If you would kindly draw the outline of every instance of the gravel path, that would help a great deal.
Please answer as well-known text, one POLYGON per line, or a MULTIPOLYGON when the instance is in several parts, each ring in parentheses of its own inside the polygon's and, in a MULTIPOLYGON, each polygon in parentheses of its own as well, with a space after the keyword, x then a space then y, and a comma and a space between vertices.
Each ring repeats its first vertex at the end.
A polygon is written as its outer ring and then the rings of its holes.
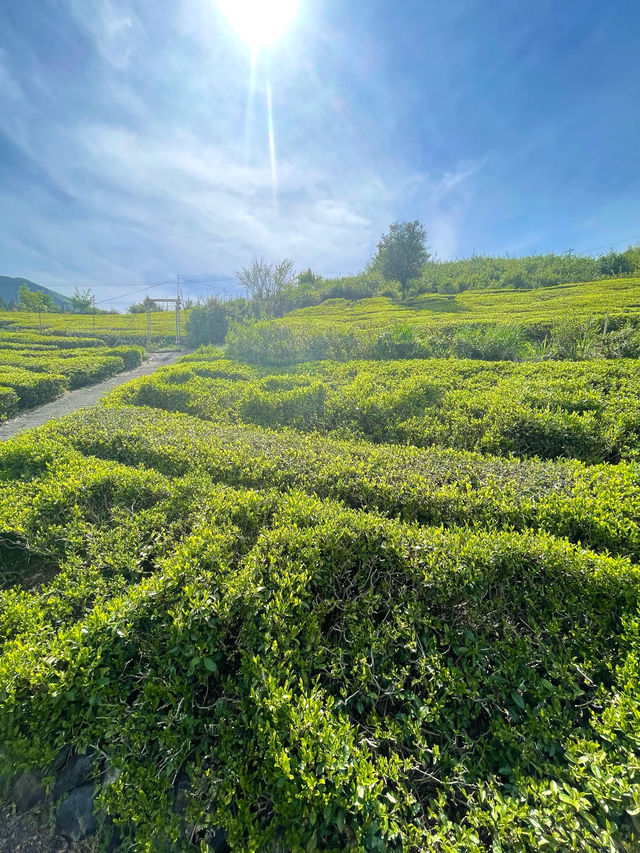
POLYGON ((119 374, 95 385, 68 392, 52 402, 22 412, 14 418, 0 424, 0 441, 6 440, 21 432, 41 425, 52 419, 64 416, 78 409, 94 405, 106 393, 116 387, 131 380, 154 372, 158 367, 170 364, 177 360, 184 353, 180 352, 161 352, 149 354, 148 358, 137 368, 119 374))

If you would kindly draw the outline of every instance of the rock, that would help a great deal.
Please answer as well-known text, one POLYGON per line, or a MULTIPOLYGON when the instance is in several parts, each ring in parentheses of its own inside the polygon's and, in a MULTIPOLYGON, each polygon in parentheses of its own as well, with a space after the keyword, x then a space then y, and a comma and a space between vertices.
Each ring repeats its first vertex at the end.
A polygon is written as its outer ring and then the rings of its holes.
POLYGON ((190 777, 183 769, 179 774, 174 785, 174 799, 173 812, 179 815, 183 815, 186 809, 187 797, 191 782, 190 777))
POLYGON ((71 746, 68 745, 61 748, 51 763, 50 767, 52 772, 57 773, 61 771, 69 759, 73 751, 71 746))
POLYGON ((223 828, 209 829, 205 839, 208 851, 212 851, 212 853, 227 853, 230 849, 227 840, 227 832, 223 828))
POLYGON ((16 806, 17 811, 22 812, 26 812, 40 805, 44 802, 46 795, 45 787, 42 782, 42 773, 38 770, 31 770, 22 772, 14 783, 12 792, 13 800, 16 806))
POLYGON ((56 833, 71 841, 79 841, 95 833, 98 827, 98 822, 94 810, 94 802, 95 796, 93 783, 75 789, 64 799, 58 809, 56 817, 56 833))
POLYGON ((53 797, 56 801, 65 794, 92 781, 94 774, 94 757, 89 755, 77 755, 71 759, 67 765, 57 778, 53 791, 53 797))
POLYGON ((103 786, 103 790, 107 788, 118 780, 121 774, 120 769, 116 767, 109 763, 107 763, 104 770, 102 782, 103 786))

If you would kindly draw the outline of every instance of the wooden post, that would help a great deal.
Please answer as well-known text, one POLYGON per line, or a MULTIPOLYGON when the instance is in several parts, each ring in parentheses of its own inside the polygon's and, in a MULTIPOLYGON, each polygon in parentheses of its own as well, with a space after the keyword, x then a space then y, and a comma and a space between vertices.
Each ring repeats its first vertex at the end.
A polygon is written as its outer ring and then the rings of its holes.
POLYGON ((149 350, 151 347, 151 321, 150 316, 151 304, 152 304, 151 300, 148 296, 145 298, 146 312, 146 327, 147 349, 149 350))
POLYGON ((180 349, 180 275, 178 274, 177 278, 176 301, 176 349, 180 349))

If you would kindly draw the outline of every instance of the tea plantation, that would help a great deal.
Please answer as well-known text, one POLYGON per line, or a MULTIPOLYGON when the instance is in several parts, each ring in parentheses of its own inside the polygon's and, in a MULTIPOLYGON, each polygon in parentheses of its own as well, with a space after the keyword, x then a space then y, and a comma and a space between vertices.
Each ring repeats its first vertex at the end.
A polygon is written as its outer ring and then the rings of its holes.
POLYGON ((144 357, 144 349, 139 346, 106 346, 104 341, 97 337, 63 336, 42 334, 26 331, 10 331, 0 328, 0 421, 13 416, 20 410, 51 401, 66 391, 93 384, 139 365, 144 357))
POLYGON ((228 355, 257 364, 286 365, 311 359, 327 358, 345 360, 364 357, 373 359, 454 357, 495 360, 615 358, 640 356, 640 279, 622 278, 521 291, 503 290, 467 290, 455 295, 426 294, 404 302, 381 296, 350 301, 346 299, 329 299, 318 305, 294 311, 278 321, 267 321, 234 330, 228 339, 228 355))
MULTIPOLYGON (((601 340, 616 333, 631 349, 636 329, 638 283, 618 303, 577 318, 602 349, 574 358, 508 359, 426 357, 426 352, 345 352, 330 359, 307 348, 318 327, 302 323, 305 312, 232 332, 225 357, 212 347, 115 390, 99 405, 0 444, 0 759, 3 778, 42 769, 44 788, 54 789, 60 763, 73 755, 90 757, 99 827, 96 844, 118 850, 301 851, 635 851, 640 849, 640 364, 631 351, 603 353, 601 340), (270 350, 272 359, 231 359, 250 340, 274 341, 284 327, 300 349, 270 350)), ((15 372, 56 359, 56 370, 80 357, 36 348, 7 348, 15 372)), ((559 341, 561 320, 548 323, 539 304, 527 323, 529 344, 559 341)), ((365 301, 343 308, 326 304, 308 312, 338 314, 357 340, 348 312, 367 312, 365 301)), ((419 341, 423 332, 401 335, 387 317, 375 333, 419 341)), ((513 294, 514 304, 543 295, 513 294)), ((93 344, 97 359, 113 357, 93 344)))
MULTIPOLYGON (((146 313, 125 314, 101 312, 94 314, 56 313, 43 312, 39 315, 31 311, 0 311, 0 338, 4 341, 5 333, 67 337, 98 337, 103 345, 114 346, 132 345, 145 346, 147 341, 146 313)), ((152 311, 150 315, 150 337, 154 346, 170 346, 175 340, 175 313, 171 311, 152 311)), ((184 332, 189 311, 181 311, 181 330, 184 332)))

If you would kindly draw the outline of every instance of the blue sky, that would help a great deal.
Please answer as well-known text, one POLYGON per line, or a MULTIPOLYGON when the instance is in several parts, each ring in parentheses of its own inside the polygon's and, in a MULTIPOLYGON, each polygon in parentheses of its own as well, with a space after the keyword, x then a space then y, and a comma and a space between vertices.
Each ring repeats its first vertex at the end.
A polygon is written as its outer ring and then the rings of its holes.
POLYGON ((296 21, 271 49, 258 54, 250 98, 251 52, 211 0, 22 0, 0 6, 0 274, 24 276, 70 293, 74 282, 100 285, 100 297, 113 300, 145 283, 169 281, 181 272, 185 291, 196 294, 231 285, 225 280, 257 255, 273 261, 286 256, 327 276, 361 270, 390 221, 419 218, 427 228, 431 247, 444 259, 480 252, 590 251, 640 240, 640 5, 634 0, 532 0, 526 3, 509 0, 395 0, 300 0, 296 21), (267 87, 272 91, 276 185, 270 159, 267 107, 267 87))

